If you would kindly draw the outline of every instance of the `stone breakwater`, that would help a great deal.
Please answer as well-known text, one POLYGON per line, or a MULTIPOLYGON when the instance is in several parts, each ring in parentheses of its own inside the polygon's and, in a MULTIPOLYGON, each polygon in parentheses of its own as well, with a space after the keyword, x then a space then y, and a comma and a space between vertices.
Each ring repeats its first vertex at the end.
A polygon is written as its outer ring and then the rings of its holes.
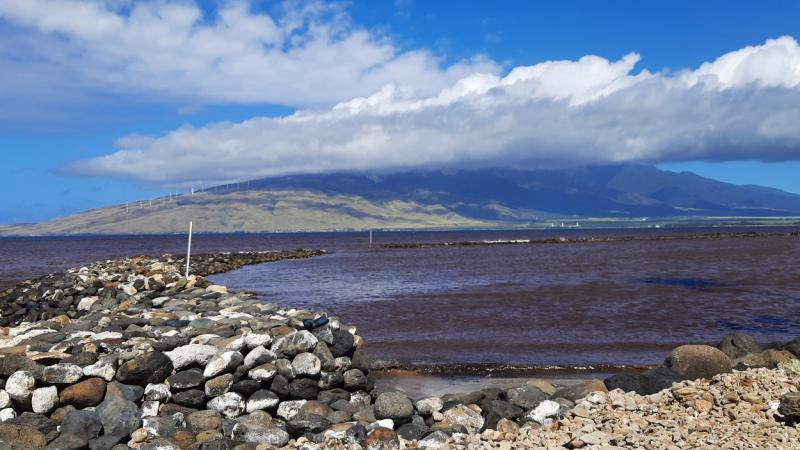
POLYGON ((692 345, 678 347, 665 359, 664 367, 561 387, 536 379, 511 389, 484 389, 477 392, 413 399, 394 389, 374 388, 367 362, 361 352, 364 342, 355 329, 321 313, 268 305, 249 293, 234 293, 201 277, 245 264, 285 258, 314 256, 312 251, 197 256, 194 276, 182 277, 182 261, 171 257, 115 259, 26 282, 0 295, 4 326, 0 330, 0 448, 7 449, 263 450, 273 448, 331 449, 594 448, 798 448, 797 421, 800 417, 799 340, 764 348, 746 334, 727 335, 718 346, 692 345))

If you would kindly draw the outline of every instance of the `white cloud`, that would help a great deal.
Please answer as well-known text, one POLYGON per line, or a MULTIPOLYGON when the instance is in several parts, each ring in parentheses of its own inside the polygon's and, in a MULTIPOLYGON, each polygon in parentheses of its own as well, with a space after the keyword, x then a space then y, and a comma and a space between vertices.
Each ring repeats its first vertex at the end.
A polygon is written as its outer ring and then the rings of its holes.
POLYGON ((696 69, 673 74, 633 71, 639 56, 632 54, 614 62, 592 55, 573 61, 552 61, 513 69, 503 77, 489 73, 469 75, 430 96, 390 84, 370 96, 339 103, 330 109, 306 110, 280 118, 256 118, 239 123, 222 123, 199 128, 187 127, 70 168, 85 174, 120 175, 163 185, 235 180, 294 173, 308 173, 339 170, 385 170, 438 166, 563 165, 635 161, 652 162, 703 160, 800 160, 800 47, 794 39, 785 37, 729 53, 696 69))
POLYGON ((400 82, 423 95, 428 95, 475 71, 497 72, 498 68, 491 60, 481 56, 444 66, 441 58, 424 49, 403 51, 387 38, 355 25, 340 7, 314 2, 284 4, 271 14, 255 11, 249 1, 225 1, 214 11, 204 11, 192 1, 56 0, 25 0, 21 1, 0 1, 0 70, 5 84, 16 87, 3 95, 18 103, 51 95, 62 97, 65 83, 71 91, 138 96, 153 101, 195 105, 206 103, 276 103, 294 106, 319 106, 370 93, 391 82, 400 82), (32 77, 38 78, 35 84, 27 82, 32 77))

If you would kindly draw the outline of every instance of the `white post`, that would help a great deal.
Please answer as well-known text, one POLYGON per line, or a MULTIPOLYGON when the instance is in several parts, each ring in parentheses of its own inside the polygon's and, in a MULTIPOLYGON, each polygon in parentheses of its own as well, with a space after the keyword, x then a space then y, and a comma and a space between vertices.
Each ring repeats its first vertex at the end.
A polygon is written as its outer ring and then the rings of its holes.
POLYGON ((187 279, 189 275, 190 261, 191 248, 192 234, 192 221, 190 221, 189 228, 188 245, 187 250, 186 265, 185 276, 187 279))
POLYGON ((191 188, 191 196, 195 195, 194 194, 194 188, 191 188))
POLYGON ((130 212, 129 211, 129 205, 126 201, 126 213, 130 212))
POLYGON ((370 230, 369 235, 369 247, 372 247, 373 245, 373 235, 372 230, 370 230))

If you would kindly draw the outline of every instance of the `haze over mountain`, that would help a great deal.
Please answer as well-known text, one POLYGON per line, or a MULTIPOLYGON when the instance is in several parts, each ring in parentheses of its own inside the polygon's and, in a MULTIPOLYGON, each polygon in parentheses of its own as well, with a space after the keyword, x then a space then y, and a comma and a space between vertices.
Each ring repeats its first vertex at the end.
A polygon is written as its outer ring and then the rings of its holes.
POLYGON ((192 219, 198 232, 238 232, 367 229, 421 229, 540 226, 559 219, 604 218, 747 217, 800 216, 800 196, 776 189, 752 185, 740 186, 705 178, 689 172, 676 173, 645 165, 621 165, 545 170, 488 169, 470 170, 416 171, 377 175, 342 173, 288 176, 255 180, 234 185, 223 185, 171 199, 163 198, 101 208, 37 224, 0 227, 0 233, 14 235, 148 233, 182 232, 192 219))

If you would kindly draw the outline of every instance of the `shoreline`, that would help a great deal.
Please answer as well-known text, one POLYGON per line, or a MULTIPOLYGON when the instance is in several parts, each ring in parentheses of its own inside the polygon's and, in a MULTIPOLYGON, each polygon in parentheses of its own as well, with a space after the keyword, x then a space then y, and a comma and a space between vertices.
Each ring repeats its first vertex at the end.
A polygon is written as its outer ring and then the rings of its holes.
MULTIPOLYGON (((265 303, 249 292, 232 292, 205 279, 200 273, 217 273, 247 264, 320 255, 321 251, 300 250, 287 252, 218 253, 193 256, 193 276, 183 277, 182 259, 166 255, 157 258, 137 257, 106 260, 28 281, 0 293, 3 326, 0 330, 0 442, 4 448, 170 449, 243 448, 328 449, 483 448, 487 445, 566 448, 647 446, 657 448, 720 444, 715 432, 675 436, 666 422, 684 423, 691 416, 701 426, 738 440, 778 449, 796 441, 800 404, 790 393, 800 391, 800 339, 775 347, 763 347, 745 334, 726 335, 717 347, 687 344, 674 349, 660 367, 617 372, 605 379, 562 379, 560 383, 536 378, 506 378, 499 376, 531 369, 512 365, 494 369, 496 377, 474 379, 468 392, 441 391, 421 398, 395 383, 381 383, 381 376, 426 384, 430 379, 399 364, 381 367, 395 371, 375 374, 363 354, 365 342, 356 329, 322 313, 265 303)), ((424 368, 433 373, 459 372, 480 373, 486 366, 444 365, 424 368)))

